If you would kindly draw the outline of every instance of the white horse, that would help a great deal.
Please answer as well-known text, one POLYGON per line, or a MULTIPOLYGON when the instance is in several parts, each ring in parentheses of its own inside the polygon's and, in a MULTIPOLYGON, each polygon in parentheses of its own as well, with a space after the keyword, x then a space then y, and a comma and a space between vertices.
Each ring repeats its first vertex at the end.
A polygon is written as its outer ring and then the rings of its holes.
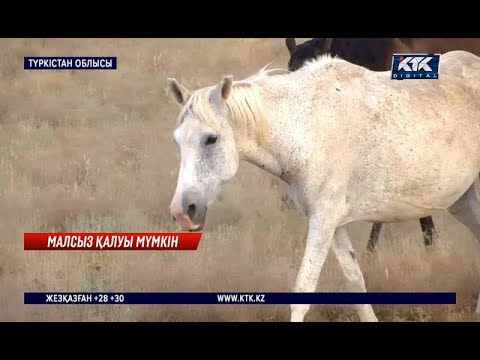
MULTIPOLYGON (((442 54, 439 80, 391 80, 389 72, 374 72, 340 59, 324 56, 293 73, 272 75, 264 69, 252 77, 235 83, 232 76, 225 76, 217 85, 190 92, 174 79, 169 79, 169 87, 174 99, 181 107, 174 138, 181 156, 177 187, 170 206, 172 215, 182 230, 201 230, 205 223, 207 208, 213 202, 223 185, 234 176, 241 158, 284 180, 297 207, 309 218, 309 228, 305 251, 294 289, 298 292, 314 292, 327 254, 331 248, 338 259, 351 292, 366 292, 364 278, 356 259, 345 225, 354 221, 393 222, 415 219, 431 215, 433 210, 447 209, 480 240, 480 204, 474 184, 478 180, 480 169, 480 58, 463 50, 442 54)), ((355 305, 361 321, 378 321, 370 304, 355 305)), ((291 321, 302 321, 311 305, 291 304, 291 321)), ((480 300, 476 309, 480 313, 480 300)))

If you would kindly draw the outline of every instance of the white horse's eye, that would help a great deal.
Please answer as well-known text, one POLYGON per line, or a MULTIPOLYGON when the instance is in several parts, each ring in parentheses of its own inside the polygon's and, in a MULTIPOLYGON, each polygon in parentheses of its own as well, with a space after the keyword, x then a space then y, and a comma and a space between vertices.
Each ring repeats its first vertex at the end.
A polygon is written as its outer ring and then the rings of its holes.
POLYGON ((211 135, 207 136, 207 137, 205 141, 205 145, 210 145, 216 143, 217 139, 217 136, 215 135, 211 135))

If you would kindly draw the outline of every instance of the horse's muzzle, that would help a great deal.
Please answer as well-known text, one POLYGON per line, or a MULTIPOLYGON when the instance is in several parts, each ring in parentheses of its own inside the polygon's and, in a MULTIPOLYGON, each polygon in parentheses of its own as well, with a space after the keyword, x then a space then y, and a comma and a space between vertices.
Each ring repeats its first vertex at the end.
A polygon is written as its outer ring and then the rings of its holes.
POLYGON ((199 231, 203 230, 205 222, 207 207, 202 213, 198 213, 191 219, 189 215, 182 210, 184 209, 180 206, 176 206, 173 203, 170 207, 171 214, 174 220, 177 224, 181 231, 199 231))

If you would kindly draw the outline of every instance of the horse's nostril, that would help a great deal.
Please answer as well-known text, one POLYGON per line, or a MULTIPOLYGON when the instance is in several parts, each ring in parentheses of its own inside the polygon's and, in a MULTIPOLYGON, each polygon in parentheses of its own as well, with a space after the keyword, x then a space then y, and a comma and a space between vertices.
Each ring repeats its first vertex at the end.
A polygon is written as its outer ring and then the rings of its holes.
POLYGON ((175 216, 172 216, 173 221, 175 222, 176 220, 175 216))
POLYGON ((191 220, 193 218, 196 212, 196 208, 197 208, 195 204, 190 204, 188 208, 187 213, 191 220))

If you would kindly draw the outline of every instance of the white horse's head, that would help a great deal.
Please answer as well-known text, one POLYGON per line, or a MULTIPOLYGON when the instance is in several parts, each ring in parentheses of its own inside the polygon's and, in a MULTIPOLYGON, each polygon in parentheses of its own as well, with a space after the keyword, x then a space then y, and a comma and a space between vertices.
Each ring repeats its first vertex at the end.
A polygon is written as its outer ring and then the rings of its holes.
POLYGON ((223 185, 236 174, 239 164, 239 155, 236 145, 232 127, 229 120, 230 112, 227 106, 227 100, 231 94, 233 76, 225 76, 217 86, 206 88, 191 92, 174 79, 169 79, 169 89, 174 99, 182 108, 178 120, 178 125, 174 132, 173 137, 180 155, 180 166, 176 190, 170 205, 170 212, 182 231, 197 231, 203 229, 205 223, 207 208, 215 200, 223 185))

